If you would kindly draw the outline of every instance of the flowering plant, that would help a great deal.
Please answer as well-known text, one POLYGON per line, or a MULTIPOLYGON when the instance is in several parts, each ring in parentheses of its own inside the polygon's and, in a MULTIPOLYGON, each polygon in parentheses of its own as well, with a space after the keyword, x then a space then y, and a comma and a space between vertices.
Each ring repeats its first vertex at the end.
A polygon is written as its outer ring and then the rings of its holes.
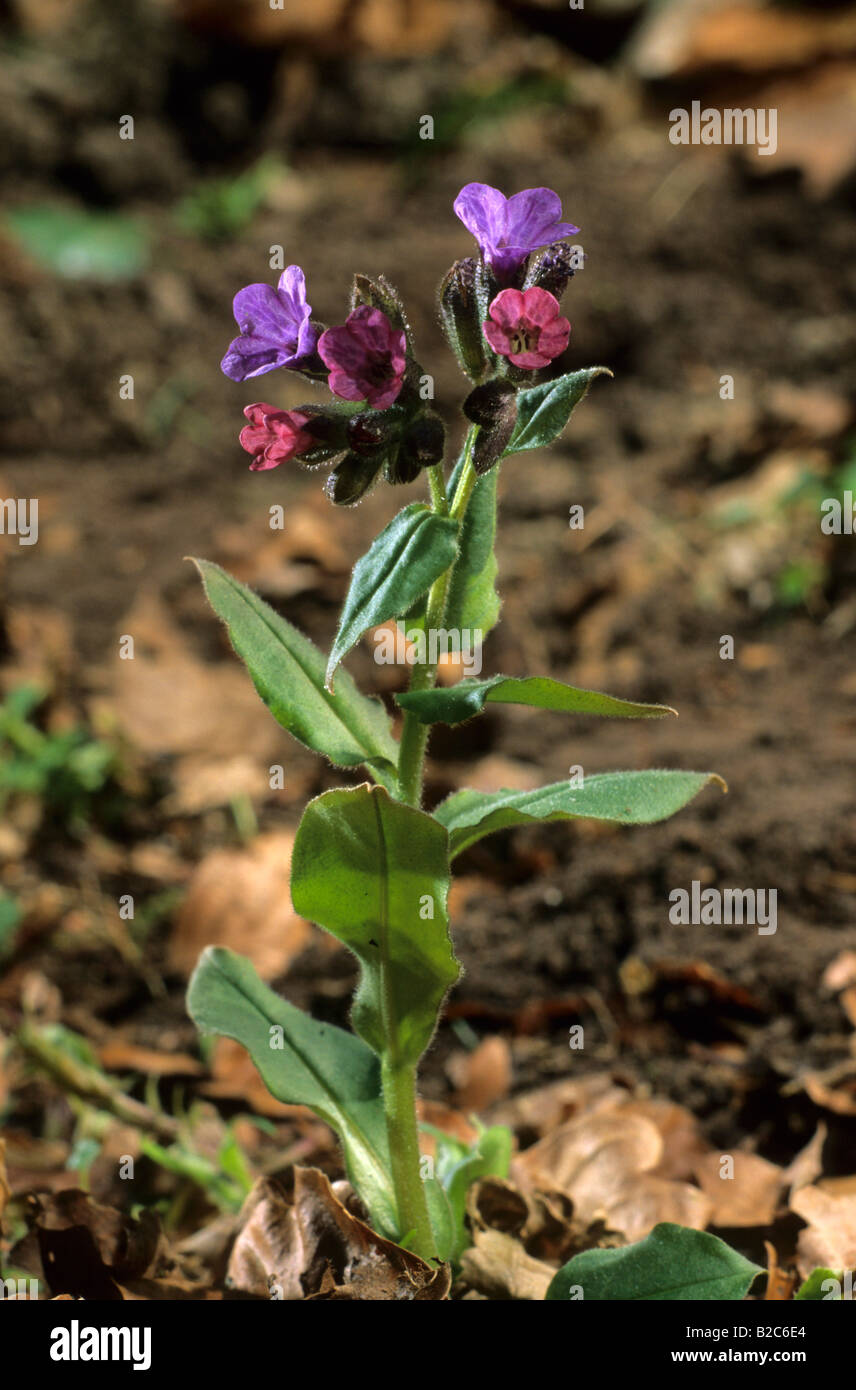
POLYGON ((329 387, 330 399, 286 411, 260 401, 248 405, 240 441, 258 471, 288 463, 329 467, 326 490, 335 505, 356 504, 381 477, 394 486, 427 475, 430 503, 412 502, 391 519, 356 565, 329 656, 242 584, 211 562, 198 561, 205 590, 267 707, 289 733, 340 769, 366 768, 368 781, 323 793, 307 806, 295 838, 291 883, 294 908, 349 946, 361 965, 349 1032, 313 1019, 263 985, 246 959, 219 948, 204 952, 189 988, 189 1009, 199 1028, 236 1038, 247 1048, 274 1097, 310 1107, 338 1133, 350 1180, 376 1230, 426 1260, 454 1260, 466 1242, 462 1190, 473 1177, 504 1170, 509 1150, 503 1131, 486 1131, 476 1149, 427 1171, 421 1163, 416 1104, 418 1065, 434 1034, 445 997, 460 975, 448 927, 447 898, 452 860, 486 835, 518 825, 589 817, 624 824, 654 823, 678 811, 710 781, 713 774, 656 769, 565 779, 532 791, 456 791, 430 812, 422 808, 424 752, 432 725, 462 723, 492 704, 515 703, 546 711, 641 719, 662 718, 672 710, 579 689, 551 677, 473 676, 438 689, 438 639, 491 631, 499 615, 494 553, 499 465, 504 459, 550 445, 560 434, 602 366, 546 377, 545 372, 568 346, 570 326, 559 305, 574 271, 573 225, 562 221, 560 200, 550 189, 528 189, 509 199, 484 184, 469 184, 457 198, 454 210, 478 243, 478 254, 457 260, 439 286, 439 310, 444 332, 470 387, 462 408, 468 428, 456 463, 446 467, 446 426, 432 405, 401 298, 387 280, 356 276, 346 322, 327 328, 312 319, 302 270, 289 266, 276 289, 257 283, 239 292, 233 305, 240 332, 223 359, 223 372, 238 382, 284 367, 329 387), (394 620, 421 638, 408 689, 396 695, 400 727, 380 701, 361 692, 340 663, 367 631, 394 620))

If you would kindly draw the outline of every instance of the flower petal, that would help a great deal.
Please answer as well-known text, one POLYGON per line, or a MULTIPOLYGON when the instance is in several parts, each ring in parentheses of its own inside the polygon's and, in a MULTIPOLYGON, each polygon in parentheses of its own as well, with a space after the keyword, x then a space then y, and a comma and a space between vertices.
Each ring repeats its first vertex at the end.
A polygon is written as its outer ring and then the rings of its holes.
POLYGON ((578 232, 578 227, 561 221, 562 209, 560 197, 552 190, 544 187, 522 190, 508 199, 506 244, 522 247, 529 251, 578 232))
POLYGON ((526 302, 524 295, 521 291, 513 288, 503 289, 493 300, 489 310, 490 318, 507 331, 513 331, 519 324, 525 312, 526 302))
POLYGON ((504 240, 506 231, 506 199, 500 190, 481 183, 470 183, 461 190, 454 204, 454 212, 474 237, 485 254, 504 240))
POLYGON ((524 300, 523 315, 532 325, 541 328, 547 325, 558 317, 560 310, 559 301, 550 292, 538 287, 533 287, 524 292, 524 300))

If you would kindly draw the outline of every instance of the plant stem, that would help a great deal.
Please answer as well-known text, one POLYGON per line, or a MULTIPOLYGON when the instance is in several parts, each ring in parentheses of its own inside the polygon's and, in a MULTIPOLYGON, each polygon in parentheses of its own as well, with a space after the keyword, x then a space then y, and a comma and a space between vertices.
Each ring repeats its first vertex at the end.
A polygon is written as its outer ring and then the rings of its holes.
MULTIPOLYGON (((424 760, 430 726, 421 723, 415 713, 406 711, 403 720, 399 756, 399 797, 404 803, 419 808, 422 799, 424 760)), ((472 464, 472 451, 479 426, 472 426, 465 445, 465 462, 450 510, 440 466, 428 470, 434 511, 462 522, 477 477, 472 464)), ((443 628, 448 593, 454 568, 454 564, 434 582, 430 590, 425 615, 426 642, 430 645, 430 633, 443 628)), ((433 688, 436 680, 437 663, 427 662, 413 667, 409 689, 415 691, 433 688)))
MULTIPOLYGON (((419 1133, 416 1112, 416 1067, 399 1063, 391 1049, 382 1060, 382 1087, 393 1182, 398 1209, 401 1239, 408 1238, 409 1247, 424 1259, 432 1259, 436 1252, 420 1167, 419 1133)), ((425 751, 429 730, 413 713, 405 712, 400 743, 398 783, 399 798, 406 804, 418 808, 422 800, 425 751)), ((472 426, 467 437, 462 472, 450 510, 441 464, 428 470, 432 507, 435 513, 462 521, 476 480, 471 457, 478 426, 472 426)), ((430 641, 430 632, 443 627, 450 583, 454 568, 453 564, 430 588, 425 615, 426 640, 430 641)), ((432 689, 438 668, 435 662, 413 666, 410 690, 432 689)))
POLYGON ((397 1201, 401 1240, 407 1238, 409 1249, 427 1261, 437 1254, 420 1169, 420 1153, 416 1106, 416 1067, 409 1065, 398 1065, 384 1057, 382 1064, 382 1084, 390 1151, 393 1184, 397 1201))

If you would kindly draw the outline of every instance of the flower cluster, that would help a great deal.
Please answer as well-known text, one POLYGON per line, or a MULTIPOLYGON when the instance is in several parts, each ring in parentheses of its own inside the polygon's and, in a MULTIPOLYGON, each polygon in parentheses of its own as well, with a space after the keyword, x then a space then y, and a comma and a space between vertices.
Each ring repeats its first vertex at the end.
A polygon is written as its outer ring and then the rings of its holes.
MULTIPOLYGON (((295 264, 284 270, 276 287, 255 283, 239 291, 232 306, 239 331, 220 364, 224 373, 238 383, 283 367, 327 386, 335 400, 324 407, 310 404, 286 411, 260 401, 247 406, 239 443, 252 456, 251 469, 264 472, 294 458, 307 466, 332 462, 326 490, 334 502, 345 505, 357 503, 382 473, 390 483, 406 483, 442 460, 446 435, 440 418, 425 402, 418 384, 424 379, 413 355, 412 336, 397 292, 382 278, 355 277, 350 313, 343 324, 328 327, 313 320, 303 270, 295 264)), ((482 412, 481 471, 496 462, 500 433, 505 437, 516 412, 516 387, 552 362, 566 350, 572 325, 561 315, 559 299, 573 272, 565 239, 580 229, 562 219, 561 201, 551 189, 527 189, 509 198, 488 185, 473 182, 461 190, 454 211, 476 240, 480 256, 459 259, 442 282, 439 295, 441 323, 463 370, 475 384, 473 411, 482 412)))

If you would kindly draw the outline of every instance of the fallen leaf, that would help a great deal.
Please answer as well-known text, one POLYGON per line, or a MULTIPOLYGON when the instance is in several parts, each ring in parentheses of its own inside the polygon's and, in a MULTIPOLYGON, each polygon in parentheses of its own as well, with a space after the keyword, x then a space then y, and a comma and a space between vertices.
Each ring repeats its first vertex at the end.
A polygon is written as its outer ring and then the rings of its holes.
POLYGON ((47 1284, 52 1294, 67 1293, 84 1299, 121 1300, 120 1281, 142 1277, 152 1269, 160 1243, 160 1221, 152 1210, 144 1209, 138 1219, 93 1201, 88 1194, 78 1189, 69 1189, 55 1194, 31 1196, 29 1200, 28 1233, 12 1251, 10 1262, 31 1272, 47 1284))
POLYGON ((820 1121, 812 1138, 794 1158, 783 1173, 784 1184, 794 1190, 811 1185, 822 1172, 822 1157, 823 1149, 828 1133, 828 1127, 820 1121))
POLYGON ((179 1075, 194 1076, 204 1074, 204 1068, 198 1060, 186 1054, 174 1053, 165 1053, 139 1046, 117 1037, 99 1047, 97 1053, 101 1065, 107 1070, 123 1070, 128 1069, 154 1076, 172 1076, 179 1075))
POLYGON ((518 1095, 497 1106, 491 1117, 493 1123, 505 1124, 514 1130, 544 1136, 572 1117, 612 1109, 629 1098, 628 1090, 615 1084, 609 1073, 598 1073, 579 1079, 566 1078, 518 1095))
POLYGON ((790 1208, 807 1223, 806 1229, 800 1232, 797 1245, 797 1262, 802 1277, 806 1279, 813 1268, 822 1267, 838 1271, 850 1270, 856 1267, 856 1191, 836 1195, 814 1185, 801 1188, 791 1195, 790 1208))
POLYGON ((625 1114, 620 1107, 612 1113, 605 1111, 566 1123, 518 1156, 512 1166, 512 1175, 528 1188, 558 1189, 572 1198, 576 1218, 585 1224, 601 1219, 609 1228, 624 1235, 629 1242, 643 1238, 659 1221, 671 1221, 702 1230, 707 1223, 712 1203, 696 1186, 658 1177, 654 1172, 663 1157, 664 1142, 654 1122, 641 1115, 625 1114))
POLYGON ((709 1223, 721 1227, 765 1226, 772 1222, 777 1210, 785 1176, 781 1168, 757 1155, 738 1151, 726 1156, 712 1150, 696 1163, 696 1178, 701 1188, 710 1198, 712 1205, 709 1223), (723 1177, 723 1156, 732 1159, 733 1177, 723 1177))
POLYGON ((435 1301, 447 1298, 450 1282, 448 1266, 434 1267, 380 1235, 348 1211, 336 1195, 326 1175, 315 1169, 294 1167, 294 1197, 290 1201, 281 1187, 270 1179, 259 1180, 244 1205, 245 1224, 237 1238, 229 1264, 228 1280, 236 1289, 260 1297, 289 1301, 312 1299, 327 1301, 435 1301))
POLYGON ((529 1255, 519 1240, 498 1230, 488 1229, 474 1232, 474 1245, 463 1253, 461 1263, 461 1276, 464 1283, 481 1294, 496 1299, 527 1301, 543 1301, 548 1287, 556 1271, 554 1267, 529 1255))
POLYGON ((118 641, 115 660, 104 676, 107 692, 93 700, 93 719, 99 729, 115 723, 131 744, 149 757, 194 755, 218 763, 233 757, 253 757, 264 767, 282 755, 282 735, 275 721, 270 717, 237 660, 205 661, 197 659, 188 648, 187 635, 175 624, 167 608, 155 594, 143 595, 122 621, 120 636, 133 638, 133 658, 121 658, 118 641))
POLYGON ((838 953, 825 969, 822 978, 823 987, 836 992, 856 983, 856 951, 847 949, 838 953))
POLYGON ((455 1088, 453 1104, 463 1111, 479 1113, 508 1094, 511 1084, 511 1052, 507 1041, 499 1036, 484 1038, 472 1052, 457 1051, 450 1056, 447 1063, 447 1073, 455 1088))
POLYGON ((195 870, 174 925, 167 952, 170 969, 189 977, 203 949, 211 944, 233 949, 249 957, 264 980, 280 975, 307 943, 313 930, 308 923, 294 913, 291 902, 289 875, 294 836, 285 832, 274 832, 258 837, 246 850, 221 849, 211 852, 195 870))

